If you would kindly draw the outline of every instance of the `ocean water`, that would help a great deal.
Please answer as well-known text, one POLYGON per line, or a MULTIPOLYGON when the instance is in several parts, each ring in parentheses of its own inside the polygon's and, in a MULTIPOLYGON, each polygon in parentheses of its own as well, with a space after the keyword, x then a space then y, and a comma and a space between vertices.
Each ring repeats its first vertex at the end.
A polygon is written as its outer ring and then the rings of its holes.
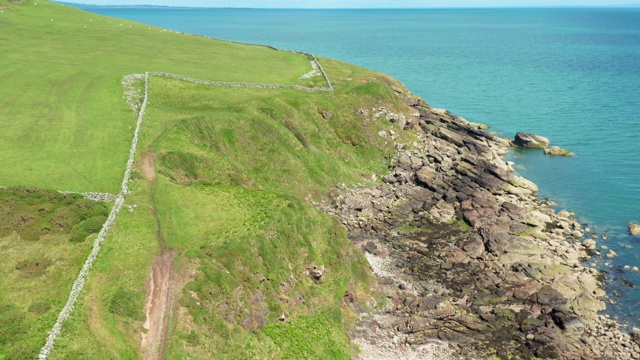
POLYGON ((608 313, 636 326, 640 326, 640 273, 624 270, 625 265, 640 266, 640 238, 627 235, 628 222, 640 220, 640 9, 569 9, 309 10, 135 8, 92 8, 85 8, 93 12, 137 21, 189 33, 236 41, 271 45, 279 48, 299 50, 338 59, 387 73, 402 81, 409 89, 435 107, 445 108, 471 121, 489 124, 492 130, 510 138, 518 131, 537 133, 549 138, 553 144, 566 148, 577 154, 572 158, 549 157, 538 151, 514 150, 508 159, 518 163, 518 172, 540 185, 540 197, 552 199, 563 209, 575 212, 581 222, 599 235, 598 243, 620 254, 615 259, 595 258, 589 261, 608 273, 605 287, 615 304, 608 304, 608 313), (636 284, 636 289, 621 285, 621 278, 636 284))

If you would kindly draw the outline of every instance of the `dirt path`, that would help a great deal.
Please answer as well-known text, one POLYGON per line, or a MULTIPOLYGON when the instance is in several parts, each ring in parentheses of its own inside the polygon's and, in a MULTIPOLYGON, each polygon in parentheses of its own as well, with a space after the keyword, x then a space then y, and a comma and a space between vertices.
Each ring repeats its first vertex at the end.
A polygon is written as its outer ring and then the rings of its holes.
POLYGON ((147 318, 144 324, 144 329, 147 331, 142 333, 141 351, 143 359, 148 360, 162 359, 164 354, 165 344, 169 329, 172 305, 172 299, 173 251, 163 250, 161 254, 157 257, 152 265, 149 287, 149 296, 147 300, 146 311, 147 318))
MULTIPOLYGON (((155 360, 164 358, 164 351, 169 329, 172 310, 173 290, 173 263, 174 255, 172 250, 168 249, 162 234, 161 220, 156 210, 151 208, 157 225, 157 240, 161 248, 161 252, 152 263, 149 285, 149 292, 145 309, 146 315, 146 320, 143 326, 146 331, 142 331, 141 352, 142 358, 146 360, 155 360)), ((150 152, 142 155, 140 162, 140 170, 144 178, 152 183, 156 177, 154 162, 157 154, 150 152)))
POLYGON ((142 155, 140 162, 140 170, 144 178, 148 181, 154 181, 156 177, 155 169, 154 167, 156 156, 157 154, 150 152, 142 155))

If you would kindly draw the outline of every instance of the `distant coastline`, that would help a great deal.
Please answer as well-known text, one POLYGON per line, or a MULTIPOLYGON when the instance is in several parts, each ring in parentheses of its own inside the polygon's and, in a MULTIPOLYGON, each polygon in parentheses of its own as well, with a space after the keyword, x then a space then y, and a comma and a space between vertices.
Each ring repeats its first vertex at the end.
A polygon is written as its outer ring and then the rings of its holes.
POLYGON ((640 3, 636 4, 616 4, 605 6, 521 6, 499 7, 484 6, 470 7, 374 7, 324 7, 320 8, 314 7, 236 7, 224 6, 220 7, 210 6, 184 6, 162 5, 143 4, 137 5, 112 5, 77 2, 60 1, 52 0, 54 2, 84 9, 96 8, 117 9, 216 9, 255 10, 379 10, 383 11, 404 10, 493 10, 503 9, 505 10, 522 9, 617 9, 640 8, 640 3))

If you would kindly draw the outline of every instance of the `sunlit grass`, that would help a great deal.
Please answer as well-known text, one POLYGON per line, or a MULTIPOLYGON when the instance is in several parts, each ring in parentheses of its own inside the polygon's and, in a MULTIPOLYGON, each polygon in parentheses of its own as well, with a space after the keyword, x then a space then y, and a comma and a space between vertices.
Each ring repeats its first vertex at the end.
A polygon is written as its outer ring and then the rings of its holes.
POLYGON ((123 174, 135 120, 130 108, 123 98, 122 77, 127 74, 160 71, 209 80, 291 84, 299 83, 298 77, 311 69, 309 61, 304 55, 276 51, 266 47, 243 45, 172 32, 141 24, 97 15, 70 8, 61 4, 31 0, 14 6, 16 10, 1 13, 0 55, 0 127, 0 185, 21 185, 63 190, 116 192, 123 174))

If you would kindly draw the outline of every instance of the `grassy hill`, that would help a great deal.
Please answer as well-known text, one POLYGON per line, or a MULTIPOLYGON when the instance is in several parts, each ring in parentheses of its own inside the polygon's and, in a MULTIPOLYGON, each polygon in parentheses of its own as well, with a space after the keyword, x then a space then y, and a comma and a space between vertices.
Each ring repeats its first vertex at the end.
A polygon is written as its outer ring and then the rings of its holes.
POLYGON ((162 71, 211 80, 295 84, 298 77, 311 69, 308 59, 301 55, 275 51, 266 47, 249 46, 218 41, 214 42, 201 37, 181 34, 123 20, 98 16, 46 1, 27 1, 17 4, 4 0, 10 9, 0 14, 2 56, 0 60, 0 106, 3 110, 3 130, 0 136, 0 185, 18 185, 67 190, 116 192, 122 176, 121 164, 125 161, 134 119, 128 106, 122 99, 121 79, 123 75, 148 71, 162 71))
MULTIPOLYGON (((376 133, 393 126, 384 117, 376 118, 371 109, 383 106, 395 112, 409 111, 389 85, 402 86, 384 75, 329 59, 318 59, 334 85, 334 92, 216 87, 159 77, 149 79, 149 103, 141 129, 135 168, 123 210, 118 215, 78 302, 50 357, 54 359, 213 358, 349 358, 354 351, 345 332, 355 316, 342 300, 347 290, 366 304, 372 279, 363 255, 351 246, 340 223, 311 206, 306 198, 323 199, 340 183, 353 184, 370 181, 372 174, 384 174, 393 146, 376 133), (167 274, 170 321, 160 349, 140 346, 148 331, 145 327, 147 296, 153 291, 150 271, 161 258, 167 274), (308 274, 313 268, 324 269, 320 280, 308 274)), ((50 190, 118 193, 127 160, 136 118, 123 94, 122 76, 157 71, 206 80, 308 86, 318 85, 320 80, 300 78, 313 69, 305 55, 181 34, 141 24, 95 15, 47 1, 3 2, 0 15, 0 108, 0 185, 10 187, 1 190, 0 250, 10 256, 0 269, 0 359, 32 358, 38 354, 97 233, 94 222, 104 218, 111 204, 89 202, 78 195, 63 195, 50 190)), ((136 80, 134 88, 143 91, 142 79, 136 80)))

